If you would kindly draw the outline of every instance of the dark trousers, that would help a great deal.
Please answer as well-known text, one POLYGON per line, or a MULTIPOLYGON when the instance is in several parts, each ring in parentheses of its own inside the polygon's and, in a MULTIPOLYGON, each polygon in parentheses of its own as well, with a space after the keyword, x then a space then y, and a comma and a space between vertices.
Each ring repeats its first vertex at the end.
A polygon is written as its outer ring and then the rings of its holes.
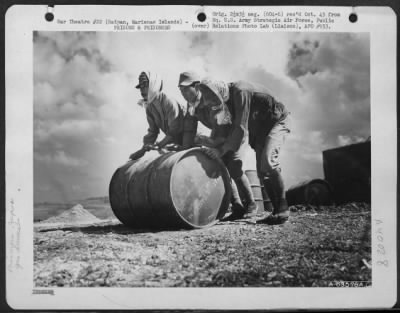
POLYGON ((231 178, 235 180, 239 178, 243 175, 243 166, 244 148, 242 144, 242 147, 236 152, 230 151, 225 154, 222 158, 222 160, 227 168, 231 178))

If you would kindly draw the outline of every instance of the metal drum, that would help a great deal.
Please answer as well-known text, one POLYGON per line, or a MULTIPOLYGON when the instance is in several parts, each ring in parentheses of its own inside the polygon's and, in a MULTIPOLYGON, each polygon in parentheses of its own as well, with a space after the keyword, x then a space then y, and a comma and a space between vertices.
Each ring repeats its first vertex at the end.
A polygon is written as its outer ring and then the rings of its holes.
POLYGON ((266 200, 270 202, 269 197, 268 199, 264 198, 268 196, 265 191, 262 184, 260 184, 260 180, 259 178, 256 170, 246 170, 245 173, 250 183, 250 184, 254 198, 254 199, 258 206, 258 212, 260 213, 264 212, 265 208, 266 201, 266 200))
POLYGON ((371 178, 371 141, 359 143, 323 151, 323 165, 325 177, 332 187, 336 204, 341 204, 349 202, 364 202, 371 203, 371 186, 370 182, 371 178))
POLYGON ((303 204, 307 204, 319 206, 320 205, 329 205, 333 204, 333 196, 332 189, 328 182, 322 179, 315 179, 310 181, 306 181, 292 187, 286 192, 286 197, 289 205, 303 204))
POLYGON ((221 161, 210 159, 199 147, 183 151, 163 153, 156 151, 151 151, 145 154, 141 159, 129 162, 117 169, 110 182, 109 191, 111 208, 118 219, 126 225, 137 228, 201 228, 210 226, 225 215, 229 205, 231 194, 229 174, 221 161))

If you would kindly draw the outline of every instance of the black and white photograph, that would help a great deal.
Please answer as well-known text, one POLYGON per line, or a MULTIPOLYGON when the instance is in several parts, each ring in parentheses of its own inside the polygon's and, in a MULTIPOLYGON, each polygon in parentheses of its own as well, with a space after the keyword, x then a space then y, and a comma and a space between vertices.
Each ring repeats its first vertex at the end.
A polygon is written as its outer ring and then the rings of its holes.
POLYGON ((34 32, 34 186, 35 252, 35 285, 42 286, 220 287, 275 286, 321 287, 341 283, 367 286, 371 285, 370 204, 370 140, 370 55, 368 34, 234 33, 179 32, 130 34, 86 32, 34 32))
MULTIPOLYGON (((374 255, 386 253, 380 224, 384 219, 374 218, 374 176, 381 173, 374 170, 373 143, 383 137, 374 123, 374 95, 371 33, 367 31, 144 31, 145 22, 137 20, 137 31, 69 30, 33 28, 31 34, 31 112, 32 194, 32 237, 24 239, 32 241, 32 291, 38 297, 83 287, 87 290, 158 290, 229 290, 233 287, 243 291, 243 299, 257 287, 258 292, 292 287, 309 292, 320 290, 370 290, 376 283, 375 266, 389 267, 389 258, 374 259, 374 255)), ((11 228, 14 234, 20 223, 15 214, 16 200, 11 197, 11 228)), ((8 262, 12 269, 18 269, 20 255, 12 257, 8 262)), ((114 18, 109 23, 123 23, 114 18)), ((223 296, 229 301, 229 291, 223 296)))

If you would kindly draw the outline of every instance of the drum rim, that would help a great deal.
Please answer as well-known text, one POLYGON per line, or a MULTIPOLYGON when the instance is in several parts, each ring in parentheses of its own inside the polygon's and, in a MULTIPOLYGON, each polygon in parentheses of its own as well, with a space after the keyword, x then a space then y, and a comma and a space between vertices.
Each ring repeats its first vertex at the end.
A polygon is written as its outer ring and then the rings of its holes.
MULTIPOLYGON (((172 168, 169 181, 169 186, 171 197, 171 201, 174 207, 177 208, 172 192, 171 193, 172 187, 172 182, 176 169, 175 165, 190 153, 196 152, 200 152, 208 157, 205 153, 203 149, 196 147, 197 148, 192 148, 184 151, 174 162, 172 168)), ((219 164, 221 171, 221 176, 226 190, 224 195, 222 199, 222 204, 223 206, 226 199, 230 199, 231 193, 230 186, 228 189, 227 183, 230 179, 229 173, 226 168, 221 159, 214 159, 219 164)), ((178 210, 174 210, 179 216, 181 218, 182 222, 193 228, 197 229, 210 227, 218 222, 219 218, 218 217, 221 206, 218 210, 215 220, 213 222, 203 225, 197 225, 190 222, 185 218, 182 215, 178 210)))

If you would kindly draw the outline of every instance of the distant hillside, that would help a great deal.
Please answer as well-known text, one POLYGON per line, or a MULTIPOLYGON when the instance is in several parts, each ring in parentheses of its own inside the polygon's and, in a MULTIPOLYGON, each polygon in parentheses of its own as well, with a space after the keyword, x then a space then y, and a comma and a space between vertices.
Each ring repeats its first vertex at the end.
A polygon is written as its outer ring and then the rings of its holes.
POLYGON ((102 197, 91 197, 86 199, 80 200, 76 200, 66 203, 53 203, 49 202, 35 203, 34 208, 34 222, 42 221, 54 216, 56 216, 78 204, 82 205, 84 209, 85 209, 98 218, 103 219, 115 218, 109 203, 109 198, 105 196, 102 197))
POLYGON ((82 202, 89 201, 96 201, 100 202, 109 203, 109 197, 107 196, 104 196, 100 197, 93 197, 87 198, 81 201, 84 201, 82 202))

